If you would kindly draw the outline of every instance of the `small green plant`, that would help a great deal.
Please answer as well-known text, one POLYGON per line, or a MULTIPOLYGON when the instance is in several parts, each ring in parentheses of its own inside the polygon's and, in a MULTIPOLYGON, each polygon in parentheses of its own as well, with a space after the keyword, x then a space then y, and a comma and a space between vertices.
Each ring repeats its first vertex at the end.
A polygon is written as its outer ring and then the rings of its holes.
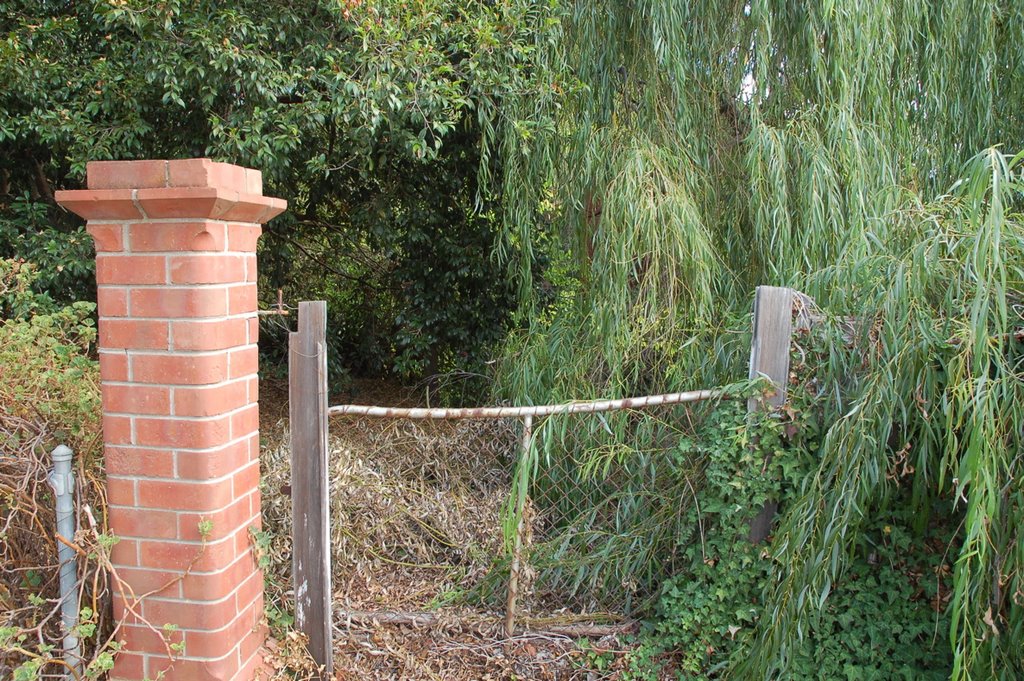
MULTIPOLYGON (((276 594, 283 591, 276 582, 271 570, 273 563, 270 552, 274 537, 268 531, 251 526, 249 532, 258 567, 263 571, 268 594, 276 594)), ((281 607, 273 597, 269 597, 265 600, 264 613, 268 623, 275 635, 280 635, 291 628, 294 624, 294 615, 289 611, 281 607)))
POLYGON ((270 548, 274 537, 266 531, 258 528, 254 526, 250 526, 249 533, 253 546, 258 567, 262 570, 266 571, 273 565, 270 556, 270 548))
POLYGON ((614 652, 598 648, 588 639, 580 639, 577 643, 578 648, 582 653, 582 658, 576 662, 580 667, 591 671, 600 673, 609 671, 616 662, 616 656, 614 652))
POLYGON ((658 681, 660 673, 663 667, 663 662, 660 658, 664 656, 665 652, 660 646, 652 644, 646 641, 642 641, 627 652, 625 662, 626 666, 621 675, 622 681, 658 681))
POLYGON ((200 520, 197 528, 201 538, 204 542, 209 540, 213 530, 213 524, 212 520, 204 518, 205 519, 200 520))
POLYGON ((120 540, 121 538, 111 533, 102 533, 97 536, 97 543, 100 548, 108 553, 120 540))
POLYGON ((288 630, 294 626, 295 621, 292 613, 272 603, 268 602, 265 606, 264 612, 267 618, 268 624, 273 632, 277 633, 288 630))
POLYGON ((36 657, 21 664, 13 670, 13 681, 36 681, 39 677, 39 672, 45 661, 36 657))
POLYGON ((86 678, 91 681, 106 678, 106 674, 113 668, 116 655, 123 648, 123 644, 118 641, 109 641, 105 647, 96 653, 86 669, 86 678))
POLYGON ((90 639, 96 634, 98 619, 97 613, 91 608, 87 606, 80 608, 78 622, 75 628, 75 634, 80 638, 90 639))
MULTIPOLYGON (((173 638, 173 634, 180 630, 178 624, 166 623, 163 627, 164 636, 163 637, 165 642, 170 642, 173 638)), ((185 648, 185 644, 184 639, 173 643, 167 643, 173 655, 179 655, 183 653, 185 648)))

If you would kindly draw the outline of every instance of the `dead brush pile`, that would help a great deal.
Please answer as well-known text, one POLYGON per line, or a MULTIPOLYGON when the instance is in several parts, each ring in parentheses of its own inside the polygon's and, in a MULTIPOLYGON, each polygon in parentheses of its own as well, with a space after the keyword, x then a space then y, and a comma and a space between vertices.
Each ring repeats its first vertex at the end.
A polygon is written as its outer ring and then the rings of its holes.
MULTIPOLYGON (((503 507, 509 502, 512 472, 519 453, 521 425, 516 419, 431 421, 334 417, 330 429, 332 601, 335 612, 335 664, 341 678, 467 681, 481 679, 615 679, 623 672, 630 649, 620 638, 626 627, 591 626, 592 618, 561 611, 541 616, 529 607, 532 598, 526 586, 521 617, 531 630, 507 637, 503 628, 507 568, 502 526, 503 507), (578 643, 579 636, 592 638, 584 647, 578 643)), ((269 574, 268 613, 290 609, 291 535, 290 458, 284 390, 269 384, 262 389, 264 551, 269 574)), ((294 641, 280 641, 281 657, 294 657, 294 641)), ((394 404, 394 395, 378 395, 374 403, 394 404)), ((289 637, 283 626, 277 634, 289 637)))
MULTIPOLYGON (((471 587, 479 585, 496 557, 502 555, 501 507, 506 503, 518 434, 514 421, 478 421, 424 422, 338 418, 331 422, 330 453, 332 580, 338 610, 425 610, 449 601, 459 602, 471 587)), ((264 526, 269 535, 290 536, 291 513, 289 453, 284 421, 272 426, 263 451, 264 526)), ((290 568, 290 546, 276 541, 270 550, 274 573, 286 583, 290 568)))
POLYGON ((62 660, 57 546, 59 540, 73 545, 79 557, 80 597, 80 623, 77 633, 82 640, 85 674, 102 674, 111 664, 108 577, 105 546, 101 546, 105 506, 101 454, 99 368, 86 354, 95 337, 89 303, 58 309, 47 299, 31 294, 32 268, 21 262, 0 260, 0 428, 0 678, 63 678, 67 671, 62 660), (54 494, 48 482, 52 450, 61 443, 73 449, 79 531, 75 537, 56 537, 54 494))

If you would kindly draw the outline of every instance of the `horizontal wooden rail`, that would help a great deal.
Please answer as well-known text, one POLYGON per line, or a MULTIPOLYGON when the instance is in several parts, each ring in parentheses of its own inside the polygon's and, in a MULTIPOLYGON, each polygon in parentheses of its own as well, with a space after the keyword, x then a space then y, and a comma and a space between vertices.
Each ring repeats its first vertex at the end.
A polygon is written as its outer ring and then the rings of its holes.
POLYGON ((520 417, 536 417, 557 414, 606 412, 621 409, 633 409, 717 399, 728 399, 732 396, 720 390, 712 389, 609 400, 579 401, 556 405, 505 407, 451 408, 403 408, 359 405, 339 405, 328 408, 328 416, 346 415, 391 418, 424 419, 490 419, 520 417))

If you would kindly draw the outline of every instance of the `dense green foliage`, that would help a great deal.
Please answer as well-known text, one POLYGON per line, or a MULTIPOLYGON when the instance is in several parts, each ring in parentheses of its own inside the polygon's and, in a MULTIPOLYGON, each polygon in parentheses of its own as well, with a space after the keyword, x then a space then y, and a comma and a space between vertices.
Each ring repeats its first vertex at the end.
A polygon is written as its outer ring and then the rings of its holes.
MULTIPOLYGON (((809 352, 794 372, 794 383, 786 410, 748 417, 744 403, 725 403, 703 421, 694 436, 682 438, 675 453, 677 470, 689 475, 692 460, 703 462, 703 488, 679 520, 680 566, 663 586, 655 645, 673 652, 674 664, 686 678, 720 678, 727 668, 749 657, 764 618, 770 614, 762 594, 777 574, 786 572, 787 564, 760 545, 749 542, 751 511, 775 499, 784 515, 799 504, 802 482, 814 474, 825 429, 820 399, 812 392, 819 379, 821 333, 801 336, 797 342, 809 352)), ((846 572, 832 585, 814 595, 816 609, 804 622, 803 638, 793 644, 787 678, 908 679, 947 679, 951 663, 945 602, 950 590, 949 544, 959 517, 948 502, 938 502, 930 515, 914 517, 909 463, 892 462, 893 498, 869 509, 871 519, 857 536, 846 572), (911 528, 923 516, 924 528, 911 528)))
POLYGON ((836 330, 818 393, 826 430, 816 459, 775 528, 765 606, 748 654, 731 659, 736 678, 785 677, 797 662, 801 637, 845 576, 856 572, 857 551, 876 525, 884 503, 905 499, 918 543, 930 508, 943 501, 965 522, 949 550, 954 557, 948 631, 954 679, 1017 678, 1024 663, 1018 642, 1024 637, 1022 472, 1024 277, 1021 158, 1011 152, 1024 146, 1024 42, 1024 5, 1006 1, 939 2, 901 1, 863 3, 579 2, 552 8, 557 21, 535 58, 557 89, 509 100, 501 135, 505 219, 503 253, 519 286, 523 331, 512 334, 498 380, 505 396, 538 401, 697 387, 733 381, 745 372, 744 326, 756 284, 790 285, 807 292, 831 317, 848 318, 850 343, 836 330), (910 496, 902 497, 886 472, 897 459, 908 459, 910 496))
POLYGON ((66 307, 57 307, 48 297, 32 292, 31 287, 38 275, 33 266, 22 262, 0 259, 0 402, 3 406, 1 451, 15 452, 25 445, 47 452, 60 443, 76 447, 84 454, 95 455, 99 429, 98 366, 87 355, 97 336, 91 316, 95 306, 88 302, 78 302, 66 307))
MULTIPOLYGON (((264 169, 269 192, 290 199, 293 208, 264 237, 264 291, 284 288, 289 301, 323 295, 331 302, 334 353, 356 371, 413 375, 479 367, 488 346, 504 333, 513 294, 519 303, 497 372, 498 397, 541 402, 731 384, 746 371, 749 300, 757 284, 791 285, 813 296, 830 321, 812 401, 821 432, 805 442, 798 466, 755 494, 779 493, 785 502, 766 557, 735 542, 739 519, 722 524, 715 549, 747 572, 698 614, 664 603, 664 632, 697 669, 702 659, 687 621, 714 623, 719 648, 742 644, 717 674, 758 679, 799 674, 809 660, 857 658, 865 676, 937 667, 943 657, 908 649, 923 636, 921 613, 903 610, 913 570, 935 558, 928 541, 941 515, 963 521, 944 548, 952 565, 944 631, 953 679, 1016 678, 1024 666, 1024 490, 1024 380, 1024 162, 1012 153, 1024 145, 1024 5, 1014 0, 881 0, 869 3, 805 2, 361 1, 270 3, 0 1, 0 195, 0 256, 26 257, 42 266, 41 286, 58 302, 89 294, 89 264, 80 227, 50 203, 53 189, 81 184, 86 159, 206 155, 264 169), (738 599, 764 597, 745 635, 726 639, 738 599), (859 636, 907 644, 845 653, 828 643, 859 636), (845 607, 879 611, 876 629, 852 634, 845 607), (908 625, 907 639, 884 623, 908 625)), ((616 504, 639 528, 659 517, 678 490, 655 455, 664 434, 653 428, 634 437, 616 504)), ((600 570, 617 576, 691 543, 661 531, 640 552, 614 551, 600 570)), ((685 451, 691 468, 708 471, 706 500, 727 500, 714 472, 737 472, 736 449, 685 451)), ((692 559, 669 585, 688 597, 687 577, 709 585, 716 577, 692 559)), ((575 441, 603 457, 597 425, 575 441)))
POLYGON ((404 375, 478 366, 489 343, 502 333, 509 298, 497 265, 492 259, 495 223, 476 188, 482 127, 489 126, 502 93, 531 87, 525 64, 539 17, 528 4, 457 2, 374 3, 329 1, 201 3, 20 0, 0 5, 0 255, 26 257, 40 265, 40 286, 61 301, 91 297, 90 247, 77 221, 52 204, 53 190, 81 186, 87 160, 205 156, 262 169, 267 193, 289 199, 290 211, 269 225, 262 243, 265 303, 274 302, 273 289, 284 288, 288 303, 325 295, 330 301, 334 349, 357 371, 395 370, 404 375))

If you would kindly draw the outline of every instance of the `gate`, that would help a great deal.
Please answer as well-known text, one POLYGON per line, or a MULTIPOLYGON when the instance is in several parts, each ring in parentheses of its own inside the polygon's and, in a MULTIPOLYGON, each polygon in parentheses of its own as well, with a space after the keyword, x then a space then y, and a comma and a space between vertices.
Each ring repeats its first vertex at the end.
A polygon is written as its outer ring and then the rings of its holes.
MULTIPOLYGON (((421 624, 437 619, 439 606, 472 606, 475 625, 501 628, 506 636, 539 623, 579 635, 622 630, 629 614, 655 595, 641 549, 647 532, 659 531, 658 518, 637 522, 622 536, 630 508, 619 498, 624 476, 643 474, 642 467, 623 467, 610 476, 616 442, 625 443, 641 431, 678 435, 678 408, 697 409, 700 403, 738 397, 716 389, 554 405, 442 409, 345 405, 329 406, 326 364, 326 303, 319 301, 299 303, 298 330, 289 337, 289 375, 293 524, 293 576, 297 627, 308 636, 310 652, 328 678, 333 672, 332 632, 335 622, 421 624), (373 488, 370 518, 349 518, 348 527, 331 524, 331 500, 349 504, 345 489, 329 489, 332 478, 340 485, 358 475, 380 475, 380 465, 396 473, 391 484, 373 488), (637 560, 625 574, 601 574, 602 551, 632 545, 637 549, 637 560), (346 560, 353 561, 352 578, 335 603, 332 587, 332 545, 345 547, 346 560), (339 423, 343 463, 332 461, 328 432, 331 421, 339 423), (396 595, 373 581, 373 571, 385 572, 393 585, 413 586, 396 595), (610 450, 606 458, 580 457, 598 439, 610 450), (352 553, 347 545, 361 540, 365 545, 352 553), (357 596, 353 585, 356 578, 365 582, 357 596), (606 541, 616 531, 616 543, 606 541)), ((765 400, 749 400, 748 409, 779 406, 784 402, 793 314, 804 310, 806 298, 790 289, 759 286, 755 298, 750 377, 767 376, 776 388, 765 400)), ((752 509, 751 541, 765 539, 775 509, 752 509)))

